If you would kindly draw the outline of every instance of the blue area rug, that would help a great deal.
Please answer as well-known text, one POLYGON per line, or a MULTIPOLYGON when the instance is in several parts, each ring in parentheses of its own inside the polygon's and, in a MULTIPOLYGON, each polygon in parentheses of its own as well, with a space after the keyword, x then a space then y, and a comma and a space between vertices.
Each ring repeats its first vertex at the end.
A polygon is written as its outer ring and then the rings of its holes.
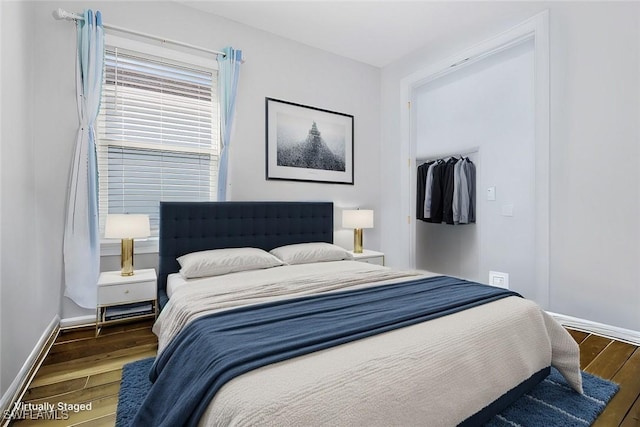
POLYGON ((570 388, 563 377, 556 369, 552 368, 549 376, 522 397, 516 401, 486 424, 491 427, 515 426, 532 427, 561 427, 590 426, 620 387, 616 384, 585 372, 582 372, 584 395, 580 395, 570 388))
MULTIPOLYGON (((530 391, 491 420, 486 426, 493 427, 513 426, 532 427, 561 427, 590 426, 608 402, 618 390, 618 385, 587 373, 582 372, 584 395, 579 395, 572 390, 558 371, 552 368, 550 375, 530 391)), ((130 427, 136 413, 151 385, 147 375, 155 359, 149 358, 128 364, 123 367, 122 378, 117 410, 116 427, 130 427)))

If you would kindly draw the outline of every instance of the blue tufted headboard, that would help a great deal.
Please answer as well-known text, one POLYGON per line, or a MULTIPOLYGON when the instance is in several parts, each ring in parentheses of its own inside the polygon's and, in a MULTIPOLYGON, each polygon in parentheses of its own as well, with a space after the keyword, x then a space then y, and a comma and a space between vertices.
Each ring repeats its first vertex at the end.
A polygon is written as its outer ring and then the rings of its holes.
POLYGON ((324 242, 333 243, 333 202, 160 202, 159 251, 158 296, 161 309, 168 300, 166 289, 167 274, 179 271, 179 265, 176 258, 191 252, 213 249, 241 247, 254 247, 269 250, 284 245, 311 242, 324 242))

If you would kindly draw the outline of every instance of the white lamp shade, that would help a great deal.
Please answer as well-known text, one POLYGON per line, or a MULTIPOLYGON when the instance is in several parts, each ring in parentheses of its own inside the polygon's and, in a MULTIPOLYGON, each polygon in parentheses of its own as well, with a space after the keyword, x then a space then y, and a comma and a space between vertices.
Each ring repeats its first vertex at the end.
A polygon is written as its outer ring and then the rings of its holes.
POLYGON ((105 230, 105 238, 115 238, 126 239, 141 238, 150 236, 150 229, 149 216, 141 214, 109 214, 106 219, 105 230))
POLYGON ((361 228, 373 228, 373 224, 374 218, 373 210, 344 210, 342 216, 342 224, 343 228, 350 228, 354 229, 361 228))

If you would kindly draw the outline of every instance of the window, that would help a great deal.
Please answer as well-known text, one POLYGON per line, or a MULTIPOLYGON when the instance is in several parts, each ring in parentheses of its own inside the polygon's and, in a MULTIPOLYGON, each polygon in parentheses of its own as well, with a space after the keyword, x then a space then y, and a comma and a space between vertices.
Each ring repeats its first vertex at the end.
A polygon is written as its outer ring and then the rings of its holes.
POLYGON ((110 213, 149 214, 152 236, 158 236, 159 201, 202 201, 215 200, 217 179, 219 127, 216 70, 111 46, 106 46, 105 65, 101 106, 98 119, 97 142, 99 177, 99 207, 101 232, 103 232, 106 215, 110 213))

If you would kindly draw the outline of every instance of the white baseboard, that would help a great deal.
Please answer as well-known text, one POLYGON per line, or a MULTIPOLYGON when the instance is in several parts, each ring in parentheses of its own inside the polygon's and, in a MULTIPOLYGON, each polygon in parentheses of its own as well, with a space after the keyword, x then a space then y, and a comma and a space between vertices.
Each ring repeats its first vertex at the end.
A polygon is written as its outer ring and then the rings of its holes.
POLYGON ((15 378, 0 400, 0 414, 3 414, 12 407, 14 403, 20 399, 26 390, 27 385, 32 379, 44 358, 44 353, 49 350, 46 344, 52 344, 55 337, 59 329, 60 319, 56 314, 43 333, 15 378))
POLYGON ((640 346, 640 331, 636 331, 600 323, 574 317, 551 312, 547 312, 555 319, 564 326, 584 331, 625 342, 638 346, 640 346))
POLYGON ((65 318, 60 321, 60 329, 80 326, 95 325, 96 321, 96 315, 84 315, 86 316, 81 316, 69 318, 65 318))

